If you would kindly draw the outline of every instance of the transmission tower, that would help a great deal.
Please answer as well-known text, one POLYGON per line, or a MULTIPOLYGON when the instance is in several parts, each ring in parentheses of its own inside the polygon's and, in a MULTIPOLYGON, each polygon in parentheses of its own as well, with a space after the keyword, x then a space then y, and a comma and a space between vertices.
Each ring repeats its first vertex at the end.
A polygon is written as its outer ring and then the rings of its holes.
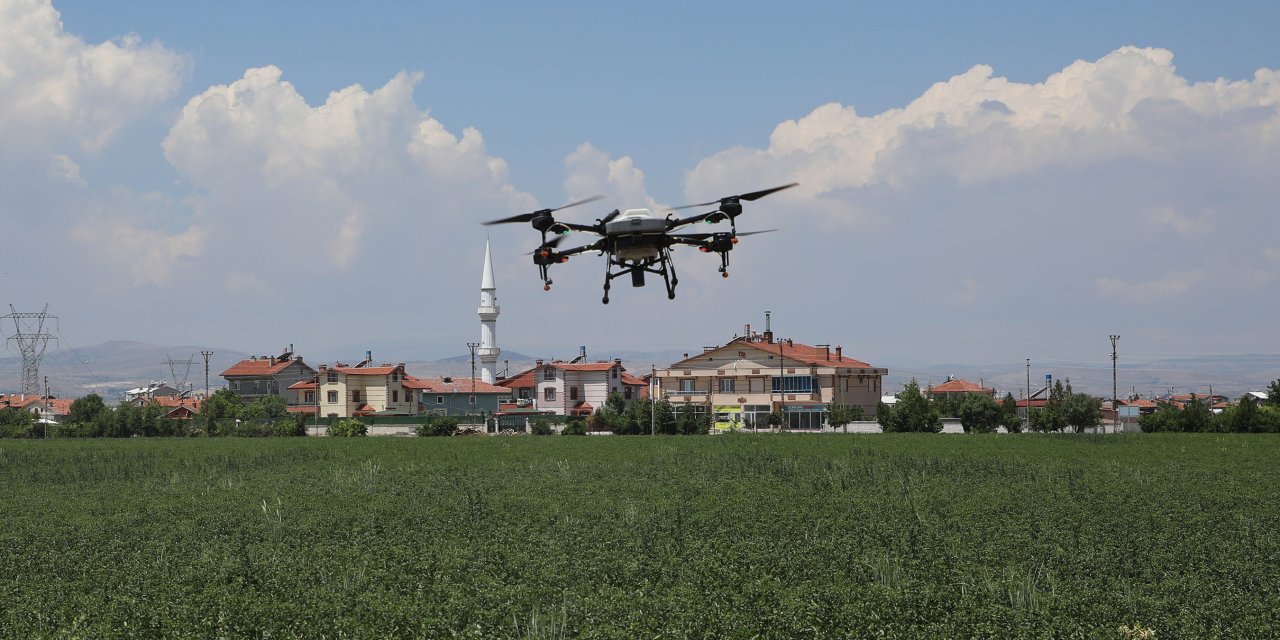
POLYGON ((23 366, 21 389, 22 394, 40 394, 39 363, 49 341, 58 339, 45 329, 46 322, 53 319, 56 330, 57 317, 47 313, 48 304, 38 313, 19 313, 10 303, 11 313, 0 319, 13 321, 15 333, 7 337, 7 342, 16 342, 22 357, 23 366))
POLYGON ((191 354, 187 360, 175 360, 166 353, 167 360, 164 362, 170 367, 171 376, 175 383, 174 388, 181 394, 182 388, 186 386, 189 376, 190 370, 194 363, 194 354, 191 354), (183 366, 183 372, 180 380, 178 373, 178 366, 183 366))

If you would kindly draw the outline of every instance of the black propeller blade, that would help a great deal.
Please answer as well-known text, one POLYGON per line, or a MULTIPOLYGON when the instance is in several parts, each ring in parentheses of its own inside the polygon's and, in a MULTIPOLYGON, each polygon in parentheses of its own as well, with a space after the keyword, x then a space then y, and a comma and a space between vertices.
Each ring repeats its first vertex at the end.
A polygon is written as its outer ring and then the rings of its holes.
POLYGON ((719 199, 702 203, 685 205, 679 207, 675 207, 673 210, 702 207, 720 204, 724 204, 740 200, 753 201, 776 192, 793 187, 798 186, 798 182, 793 182, 788 184, 776 187, 719 199))
POLYGON ((597 195, 582 200, 563 205, 559 207, 550 209, 545 209, 500 219, 493 220, 481 223, 486 226, 499 224, 523 222, 530 222, 536 217, 542 215, 549 215, 557 211, 568 208, 604 199, 604 195, 597 195))
POLYGON ((542 245, 534 251, 524 255, 532 255, 540 251, 547 249, 553 250, 557 248, 560 243, 568 236, 565 235, 556 235, 542 245))

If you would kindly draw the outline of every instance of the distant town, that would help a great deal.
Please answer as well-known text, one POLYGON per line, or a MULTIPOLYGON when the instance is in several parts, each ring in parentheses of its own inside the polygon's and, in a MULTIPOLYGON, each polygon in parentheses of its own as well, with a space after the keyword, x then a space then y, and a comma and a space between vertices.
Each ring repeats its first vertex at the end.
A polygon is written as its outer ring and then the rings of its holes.
MULTIPOLYGON (((830 431, 835 430, 878 431, 885 426, 874 421, 897 404, 901 393, 886 386, 889 370, 858 359, 837 343, 810 344, 775 335, 768 310, 761 329, 745 324, 721 345, 705 346, 661 366, 652 363, 647 370, 630 369, 621 358, 592 359, 585 345, 561 358, 537 359, 513 372, 507 359, 500 370, 497 325, 500 314, 491 256, 486 245, 479 304, 480 340, 469 344, 471 375, 414 376, 405 361, 376 357, 369 349, 357 360, 312 364, 290 345, 273 353, 245 357, 218 372, 208 370, 213 350, 202 350, 204 377, 190 382, 195 359, 167 361, 175 378, 170 382, 151 381, 102 400, 105 405, 151 406, 152 413, 165 420, 194 420, 214 391, 233 394, 244 405, 272 398, 287 414, 316 425, 350 417, 383 424, 406 425, 440 416, 462 418, 482 432, 524 432, 540 416, 564 424, 566 419, 591 417, 611 402, 658 401, 678 407, 712 432, 747 430, 830 431), (832 421, 836 408, 846 408, 854 414, 832 421), (180 380, 175 366, 185 366, 180 380)), ((916 390, 939 408, 941 430, 968 431, 970 426, 959 418, 964 400, 974 396, 1002 403, 1006 418, 991 429, 1012 430, 1036 427, 1036 413, 1054 407, 1065 395, 1083 396, 1092 407, 1076 426, 1101 431, 1140 431, 1142 419, 1165 407, 1178 412, 1193 404, 1216 416, 1243 403, 1269 404, 1277 385, 1261 378, 1254 388, 1235 395, 1197 391, 1140 394, 1134 384, 1124 393, 1102 396, 1072 393, 1070 379, 1056 381, 1051 373, 1033 380, 1028 359, 1024 382, 1007 388, 950 375, 937 383, 912 379, 905 390, 916 390)), ((35 358, 25 357, 21 389, 0 394, 0 408, 31 412, 38 424, 61 424, 71 419, 76 398, 51 393, 35 358)), ((20 321, 39 314, 10 314, 17 331, 9 341, 29 342, 43 334, 23 327, 20 321)), ((1071 425, 1061 422, 1038 430, 1061 430, 1071 425)))

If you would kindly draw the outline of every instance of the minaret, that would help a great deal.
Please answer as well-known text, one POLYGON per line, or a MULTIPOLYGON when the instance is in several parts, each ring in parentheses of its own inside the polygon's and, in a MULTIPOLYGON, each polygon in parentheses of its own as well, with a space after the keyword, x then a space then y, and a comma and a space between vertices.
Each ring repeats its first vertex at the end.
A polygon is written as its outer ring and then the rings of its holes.
POLYGON ((481 377, 484 382, 491 384, 495 382, 496 363, 501 350, 496 345, 496 321, 500 313, 496 297, 496 288, 488 240, 486 240, 486 246, 481 287, 481 299, 478 314, 482 323, 480 347, 477 352, 481 363, 481 377))

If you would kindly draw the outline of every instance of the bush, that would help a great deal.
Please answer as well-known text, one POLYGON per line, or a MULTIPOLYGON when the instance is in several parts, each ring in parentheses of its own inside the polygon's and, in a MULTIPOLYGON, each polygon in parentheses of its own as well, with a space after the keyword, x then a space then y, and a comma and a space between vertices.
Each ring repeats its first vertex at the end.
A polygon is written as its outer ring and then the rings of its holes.
POLYGON ((587 434, 587 425, 585 420, 579 418, 569 419, 561 433, 561 435, 572 435, 574 436, 587 434))
POLYGON ((438 416, 431 419, 417 429, 416 434, 421 437, 442 437, 455 435, 458 430, 458 419, 450 416, 438 416))
POLYGON ((368 428, 363 422, 355 418, 347 418, 332 423, 328 428, 328 435, 335 437, 360 437, 367 436, 368 428))
POLYGON ((553 434, 553 430, 549 422, 544 418, 536 418, 531 423, 531 431, 532 435, 540 436, 551 435, 553 434))

